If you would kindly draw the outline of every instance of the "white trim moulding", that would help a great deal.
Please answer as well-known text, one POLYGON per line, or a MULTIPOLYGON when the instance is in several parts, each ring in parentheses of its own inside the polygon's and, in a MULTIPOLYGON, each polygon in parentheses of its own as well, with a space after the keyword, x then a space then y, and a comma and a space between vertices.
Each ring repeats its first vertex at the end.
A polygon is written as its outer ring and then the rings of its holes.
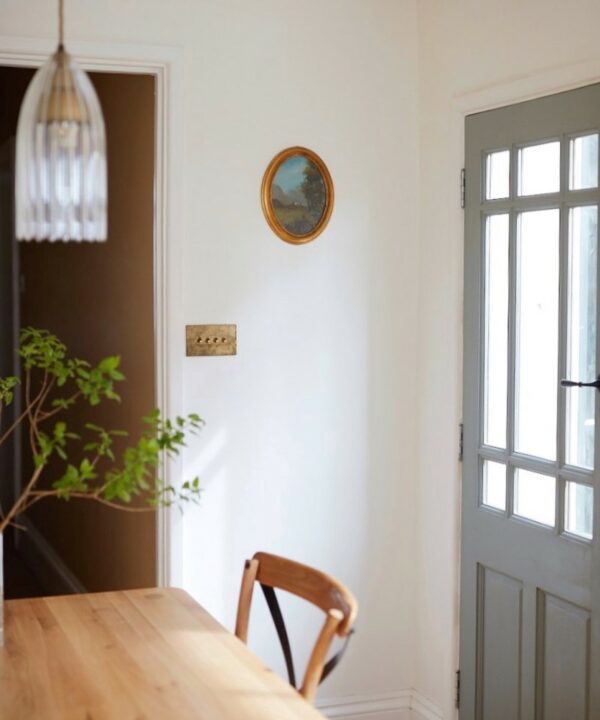
POLYGON ((355 696, 318 700, 317 705, 320 711, 330 718, 337 718, 345 720, 443 720, 442 711, 415 689, 408 689, 394 693, 389 693, 370 696, 355 696))

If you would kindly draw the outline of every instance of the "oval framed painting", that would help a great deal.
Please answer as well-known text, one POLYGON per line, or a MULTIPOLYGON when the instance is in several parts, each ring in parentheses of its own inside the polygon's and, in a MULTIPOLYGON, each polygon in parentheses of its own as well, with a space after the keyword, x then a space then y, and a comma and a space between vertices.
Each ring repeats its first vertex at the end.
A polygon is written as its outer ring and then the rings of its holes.
POLYGON ((334 196, 332 180, 326 165, 316 153, 303 147, 291 147, 281 152, 271 161, 264 175, 262 187, 262 206, 267 221, 272 230, 284 241, 294 244, 303 244, 315 239, 325 228, 332 213, 334 196))

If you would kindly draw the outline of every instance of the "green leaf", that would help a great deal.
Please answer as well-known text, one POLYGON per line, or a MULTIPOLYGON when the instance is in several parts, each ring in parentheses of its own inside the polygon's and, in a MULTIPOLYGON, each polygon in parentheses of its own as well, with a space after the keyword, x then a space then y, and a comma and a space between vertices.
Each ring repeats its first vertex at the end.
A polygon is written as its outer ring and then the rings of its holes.
POLYGON ((123 488, 122 488, 117 491, 117 496, 122 500, 127 503, 131 502, 131 496, 130 492, 129 492, 123 488))
POLYGON ((57 398, 52 401, 51 406, 55 408, 66 409, 73 405, 74 400, 65 398, 57 398))
POLYGON ((115 370, 119 367, 120 363, 120 356, 110 356, 101 360, 98 366, 98 369, 105 373, 109 373, 115 370))
POLYGON ((0 378, 0 406, 4 405, 7 406, 11 404, 14 397, 14 393, 13 390, 20 381, 17 377, 10 376, 5 378, 0 378))
POLYGON ((83 426, 87 429, 92 430, 98 432, 104 432, 103 428, 99 426, 89 422, 87 423, 83 426))

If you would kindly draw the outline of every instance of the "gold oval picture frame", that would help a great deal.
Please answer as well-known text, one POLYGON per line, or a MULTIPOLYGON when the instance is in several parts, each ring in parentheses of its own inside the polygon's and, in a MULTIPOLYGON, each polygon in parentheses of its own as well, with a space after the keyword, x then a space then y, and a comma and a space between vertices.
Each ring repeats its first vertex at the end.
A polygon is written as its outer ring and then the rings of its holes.
POLYGON ((293 244, 303 244, 313 240, 327 227, 333 208, 334 193, 331 176, 324 162, 315 152, 303 147, 295 146, 286 149, 276 155, 270 163, 264 175, 261 193, 263 211, 266 219, 273 232, 286 242, 293 244))

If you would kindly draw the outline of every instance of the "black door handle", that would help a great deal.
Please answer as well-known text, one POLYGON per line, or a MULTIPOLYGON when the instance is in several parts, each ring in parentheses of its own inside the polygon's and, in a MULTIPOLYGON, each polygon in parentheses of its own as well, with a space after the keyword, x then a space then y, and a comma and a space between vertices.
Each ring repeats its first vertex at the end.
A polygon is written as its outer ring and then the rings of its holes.
POLYGON ((600 391, 600 376, 598 376, 597 380, 592 382, 584 383, 586 382, 579 382, 566 379, 561 379, 560 383, 562 387, 568 388, 573 387, 594 387, 600 391))

